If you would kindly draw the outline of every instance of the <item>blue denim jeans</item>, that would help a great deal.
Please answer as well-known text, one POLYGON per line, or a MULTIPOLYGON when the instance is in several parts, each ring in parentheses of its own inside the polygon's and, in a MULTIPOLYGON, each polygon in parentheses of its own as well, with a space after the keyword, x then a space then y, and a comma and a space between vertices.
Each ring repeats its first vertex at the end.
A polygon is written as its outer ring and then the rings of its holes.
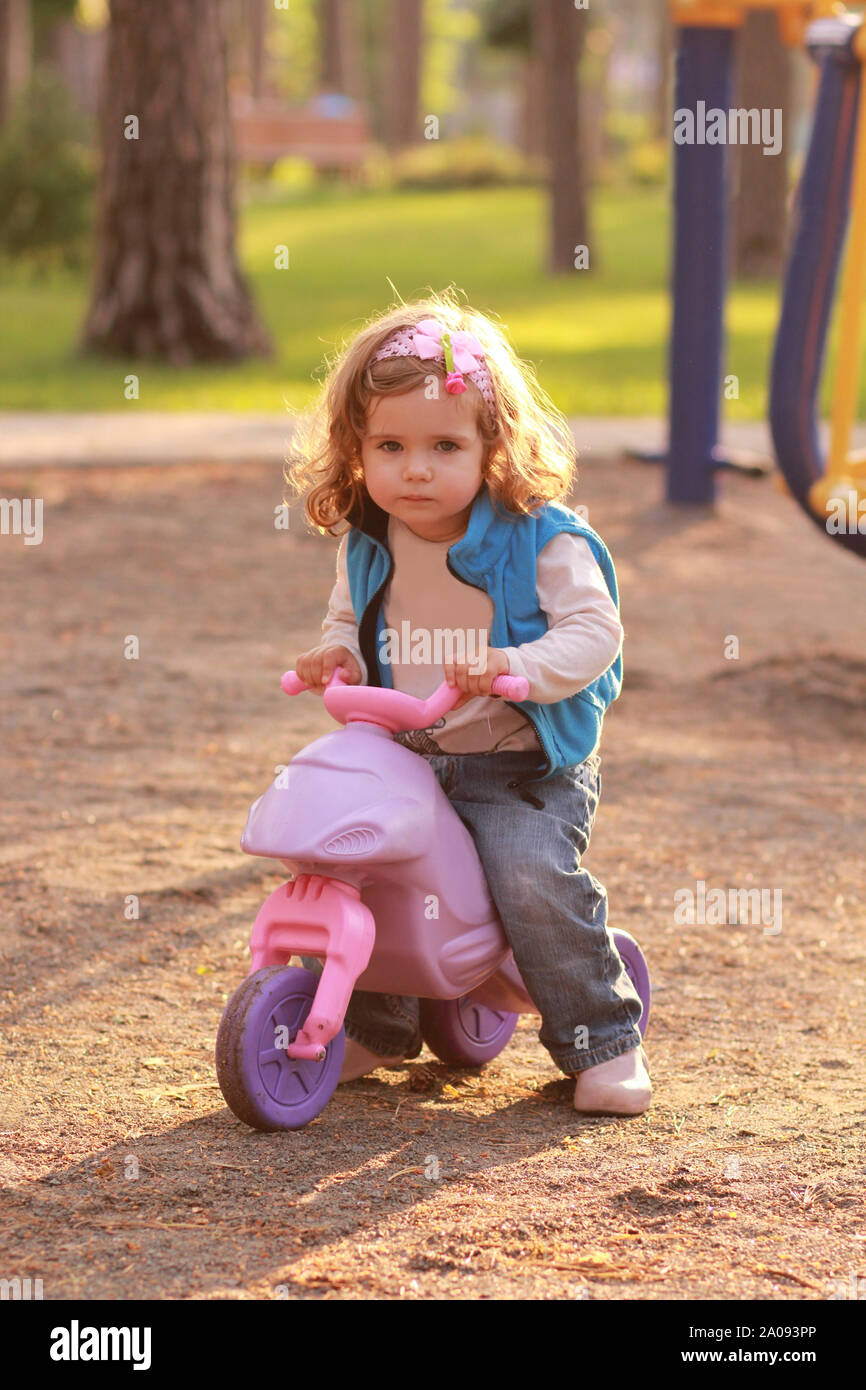
MULTIPOLYGON (((569 1076, 640 1046, 641 1003, 607 928, 607 891, 582 864, 598 805, 601 783, 597 753, 581 764, 563 768, 546 781, 532 784, 531 793, 544 803, 541 809, 522 798, 512 783, 538 766, 539 753, 530 750, 456 755, 424 753, 449 800, 472 834, 517 967, 542 1020, 538 1038, 562 1072, 569 1076)), ((346 1034, 379 1055, 417 1056, 422 1047, 417 999, 355 990, 345 1017, 346 1034)), ((303 958, 305 965, 318 973, 322 965, 313 958, 303 958)))

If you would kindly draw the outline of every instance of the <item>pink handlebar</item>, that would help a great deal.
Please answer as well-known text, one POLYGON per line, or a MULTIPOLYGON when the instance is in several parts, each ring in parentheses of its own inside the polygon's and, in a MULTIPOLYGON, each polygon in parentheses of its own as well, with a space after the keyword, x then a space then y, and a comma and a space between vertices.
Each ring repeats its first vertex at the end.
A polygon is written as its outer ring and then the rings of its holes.
MULTIPOLYGON (((491 692, 495 696, 509 698, 518 702, 524 700, 528 696, 529 683, 526 678, 518 676, 500 675, 494 680, 491 692)), ((293 670, 288 670, 281 679, 281 686, 285 693, 292 695, 302 693, 310 689, 293 670)), ((337 665, 326 688, 330 688, 332 684, 343 685, 347 684, 342 678, 343 667, 337 665)), ((437 695, 444 690, 455 690, 455 700, 460 694, 459 688, 449 686, 444 681, 433 695, 437 695)), ((396 693, 385 690, 385 695, 396 693)), ((418 705, 426 703, 418 699, 418 705)), ((367 689, 380 689, 375 687, 367 689)))
MULTIPOLYGON (((284 692, 289 695, 295 695, 304 692, 310 688, 303 681, 294 670, 287 670, 281 678, 281 686, 284 692)), ((343 667, 336 667, 332 677, 336 675, 338 671, 342 671, 343 667)))
MULTIPOLYGON (((337 665, 324 691, 324 702, 329 712, 343 724, 352 719, 374 723, 395 732, 429 727, 454 706, 462 693, 458 686, 449 686, 445 680, 426 701, 392 689, 349 684, 345 681, 343 668, 337 665)), ((518 702, 528 698, 529 681, 521 676, 500 675, 493 682, 491 694, 518 702)), ((309 689, 293 669, 283 675, 281 685, 286 694, 295 695, 309 689)))

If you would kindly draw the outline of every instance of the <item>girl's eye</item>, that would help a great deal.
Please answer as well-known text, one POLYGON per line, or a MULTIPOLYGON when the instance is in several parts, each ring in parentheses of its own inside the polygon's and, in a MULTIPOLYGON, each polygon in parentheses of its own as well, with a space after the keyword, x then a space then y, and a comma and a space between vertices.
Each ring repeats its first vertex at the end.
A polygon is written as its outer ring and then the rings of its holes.
MULTIPOLYGON (((393 453, 402 449, 402 445, 397 440, 385 440, 378 447, 384 451, 393 453)), ((459 450, 459 446, 454 441, 448 440, 443 440, 438 442, 436 447, 444 452, 450 453, 459 450)))

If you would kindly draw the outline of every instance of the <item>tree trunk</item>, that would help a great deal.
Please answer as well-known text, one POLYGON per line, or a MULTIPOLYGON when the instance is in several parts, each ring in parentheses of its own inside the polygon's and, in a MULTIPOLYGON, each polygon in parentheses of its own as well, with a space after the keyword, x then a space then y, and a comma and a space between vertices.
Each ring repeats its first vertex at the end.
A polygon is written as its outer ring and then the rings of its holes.
POLYGON ((175 363, 239 358, 271 351, 267 335, 259 323, 236 259, 232 150, 227 87, 226 0, 161 0, 157 7, 144 0, 113 0, 100 111, 102 150, 94 282, 89 313, 82 334, 82 349, 175 363), (125 138, 134 116, 139 121, 138 138, 125 138))
POLYGON ((733 274, 743 278, 778 277, 783 268, 787 223, 787 157, 792 112, 790 54, 780 37, 775 12, 751 12, 738 36, 738 79, 736 104, 739 108, 781 110, 782 147, 777 155, 764 155, 762 144, 735 145, 731 151, 735 182, 732 260, 733 274))
POLYGON ((265 91, 268 19, 272 11, 272 0, 247 0, 247 15, 249 31, 250 77, 250 93, 254 99, 259 100, 265 91))
POLYGON ((366 102, 367 98, 365 68, 363 58, 363 42, 361 28, 361 7, 357 0, 341 0, 342 12, 343 89, 347 95, 360 102, 366 102))
POLYGON ((29 0, 0 0, 0 126, 5 121, 17 92, 29 82, 32 65, 32 32, 29 0))
POLYGON ((320 44, 320 82, 323 90, 342 93, 360 101, 362 97, 362 85, 358 5, 351 0, 319 0, 320 44))
POLYGON ((549 169, 550 221, 548 264, 552 272, 573 271, 575 267, 575 248, 589 243, 587 207, 579 140, 578 64, 583 48, 587 13, 559 0, 537 0, 533 9, 534 22, 538 24, 538 42, 545 74, 543 115, 545 146, 549 169))
POLYGON ((423 0, 392 0, 389 7, 386 121, 386 144, 394 151, 421 140, 419 113, 421 60, 423 21, 423 0))

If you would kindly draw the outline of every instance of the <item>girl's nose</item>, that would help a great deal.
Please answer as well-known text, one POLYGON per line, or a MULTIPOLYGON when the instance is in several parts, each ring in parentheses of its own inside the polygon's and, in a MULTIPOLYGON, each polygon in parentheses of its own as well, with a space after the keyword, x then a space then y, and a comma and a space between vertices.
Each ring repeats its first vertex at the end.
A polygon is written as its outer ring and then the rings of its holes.
POLYGON ((431 476, 431 468, 428 460, 422 456, 409 456, 407 459, 404 472, 407 479, 412 478, 428 477, 431 476))

